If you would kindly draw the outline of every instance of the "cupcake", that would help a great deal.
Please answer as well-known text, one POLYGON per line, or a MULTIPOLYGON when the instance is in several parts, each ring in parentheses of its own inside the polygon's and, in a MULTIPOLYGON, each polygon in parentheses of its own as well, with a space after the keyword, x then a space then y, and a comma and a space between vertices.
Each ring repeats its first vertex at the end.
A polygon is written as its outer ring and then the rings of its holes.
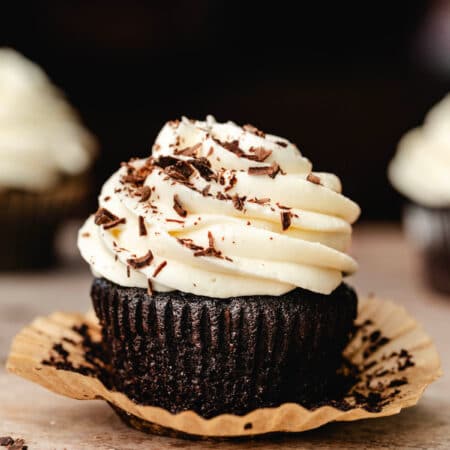
POLYGON ((53 242, 56 230, 63 219, 86 195, 86 182, 84 177, 91 164, 97 141, 81 124, 77 114, 67 102, 62 92, 52 85, 45 73, 35 64, 11 49, 0 47, 0 208, 2 215, 0 230, 2 253, 0 268, 6 270, 45 267, 53 261, 54 255, 53 242))
POLYGON ((395 156, 390 164, 388 172, 390 180, 394 187, 409 200, 404 212, 404 222, 406 231, 412 242, 419 250, 423 256, 425 274, 432 287, 442 292, 450 294, 450 93, 428 113, 422 126, 410 131, 401 139, 395 156))
POLYGON ((113 388, 125 394, 137 404, 159 406, 173 413, 190 410, 208 418, 223 413, 243 414, 256 408, 275 406, 285 402, 295 402, 307 405, 322 399, 335 389, 342 351, 349 339, 357 309, 357 298, 353 289, 343 282, 343 276, 354 272, 358 264, 347 254, 353 223, 360 213, 359 206, 341 194, 341 186, 337 177, 327 173, 313 173, 311 163, 286 139, 265 133, 250 125, 240 127, 232 122, 217 123, 210 115, 206 121, 182 120, 168 122, 159 133, 151 157, 127 161, 105 184, 99 198, 99 209, 86 222, 79 232, 78 245, 94 276, 91 292, 94 308, 102 328, 102 342, 113 388))

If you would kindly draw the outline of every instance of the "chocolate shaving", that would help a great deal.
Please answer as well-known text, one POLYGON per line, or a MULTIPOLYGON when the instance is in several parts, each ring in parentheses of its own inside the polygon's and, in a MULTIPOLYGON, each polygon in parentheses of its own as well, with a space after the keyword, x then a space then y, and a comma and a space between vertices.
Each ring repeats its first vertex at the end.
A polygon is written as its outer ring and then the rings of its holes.
POLYGON ((115 220, 119 218, 105 208, 99 208, 95 214, 94 219, 95 224, 98 225, 103 225, 110 222, 115 220))
POLYGON ((233 206, 238 210, 243 210, 245 202, 246 197, 245 196, 241 197, 236 193, 232 198, 233 206))
POLYGON ((127 223, 126 222, 126 218, 118 218, 116 219, 111 221, 107 223, 103 224, 103 229, 106 230, 116 227, 119 225, 127 223))
POLYGON ((222 253, 216 249, 215 248, 214 238, 211 232, 209 230, 208 232, 208 236, 209 246, 208 248, 196 251, 194 254, 195 257, 204 256, 223 258, 222 253))
POLYGON ((104 199, 105 202, 107 202, 112 198, 110 196, 106 196, 104 199))
POLYGON ((84 232, 80 235, 85 238, 86 238, 90 237, 90 233, 88 232, 84 232))
POLYGON ((192 239, 186 238, 178 238, 177 240, 181 245, 185 246, 190 249, 194 251, 203 250, 204 248, 200 246, 195 244, 192 239))
POLYGON ((139 216, 138 218, 139 226, 139 236, 143 236, 147 235, 147 231, 144 218, 143 216, 139 216))
POLYGON ((167 175, 174 179, 181 181, 187 181, 194 171, 194 170, 190 164, 184 161, 179 160, 175 165, 171 165, 165 168, 164 171, 167 175))
POLYGON ((187 216, 187 212, 183 207, 179 199, 178 195, 175 194, 173 198, 174 204, 173 203, 173 208, 178 215, 184 218, 185 217, 187 216))
POLYGON ((198 158, 189 160, 189 163, 199 172, 200 176, 206 180, 206 181, 210 181, 211 179, 215 179, 215 175, 213 170, 211 169, 211 165, 210 161, 206 158, 204 157, 200 157, 202 158, 198 158))
POLYGON ((254 126, 250 124, 245 124, 243 127, 244 130, 254 134, 258 136, 263 138, 265 137, 265 133, 254 126))
POLYGON ((262 205, 270 202, 270 198, 262 198, 260 199, 256 198, 252 198, 254 199, 249 199, 248 202, 256 203, 262 205))
POLYGON ((317 176, 311 173, 307 176, 306 180, 312 183, 319 185, 321 185, 321 179, 317 176))
POLYGON ((291 213, 287 211, 283 211, 280 215, 281 215, 281 222, 283 231, 287 230, 290 227, 291 223, 291 213))
POLYGON ((140 202, 144 202, 148 200, 150 198, 151 194, 151 188, 148 186, 144 186, 140 189, 139 193, 140 197, 141 195, 140 202))
POLYGON ((134 269, 137 269, 148 266, 152 262, 153 258, 153 255, 150 249, 146 254, 140 257, 127 259, 127 263, 134 269))
POLYGON ((167 261, 163 261, 162 263, 158 265, 158 266, 155 270, 153 274, 153 277, 156 277, 164 268, 167 264, 167 261))
POLYGON ((197 155, 197 151, 202 147, 202 143, 198 143, 194 145, 189 147, 186 147, 182 149, 175 150, 174 153, 176 155, 191 156, 195 156, 197 155))
POLYGON ((277 144, 282 147, 286 148, 288 145, 288 143, 281 141, 276 141, 276 145, 277 144))
POLYGON ((272 178, 276 178, 274 177, 280 172, 280 168, 278 164, 274 162, 269 166, 263 166, 249 167, 248 170, 248 174, 251 175, 268 175, 272 178))
POLYGON ((232 189, 237 182, 237 178, 235 174, 234 173, 230 179, 229 178, 228 184, 225 188, 225 191, 232 189))
POLYGON ((166 222, 172 222, 177 223, 184 224, 184 221, 176 219, 168 219, 170 218, 166 219, 166 222))
POLYGON ((164 169, 170 166, 174 165, 179 161, 181 161, 179 159, 171 156, 161 156, 157 159, 153 161, 155 165, 164 169))
POLYGON ((14 443, 14 439, 12 437, 8 436, 4 436, 0 437, 0 446, 9 446, 14 443))
POLYGON ((245 153, 239 146, 239 142, 238 140, 234 140, 229 142, 223 142, 216 139, 214 139, 216 142, 227 150, 233 153, 237 156, 242 158, 245 154, 245 153))
POLYGON ((203 188, 201 192, 203 196, 208 196, 211 186, 209 183, 208 185, 207 185, 203 188))
POLYGON ((263 162, 264 161, 272 154, 272 150, 265 149, 262 147, 252 147, 248 150, 253 154, 245 156, 247 159, 254 160, 259 162, 263 162))

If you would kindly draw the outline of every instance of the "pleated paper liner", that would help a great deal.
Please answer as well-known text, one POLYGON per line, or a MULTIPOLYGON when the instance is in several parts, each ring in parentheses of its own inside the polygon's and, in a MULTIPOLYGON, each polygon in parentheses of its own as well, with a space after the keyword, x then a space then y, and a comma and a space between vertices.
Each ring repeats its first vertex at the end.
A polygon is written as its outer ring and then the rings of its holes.
POLYGON ((48 317, 40 317, 20 332, 14 340, 7 364, 8 370, 45 387, 54 392, 76 399, 105 399, 126 423, 143 431, 180 436, 215 437, 222 438, 257 435, 280 432, 299 432, 316 428, 333 421, 350 421, 387 416, 399 413, 402 409, 416 404, 427 386, 441 375, 439 355, 432 341, 422 328, 403 308, 392 303, 374 298, 361 299, 354 336, 344 352, 346 362, 342 376, 352 381, 345 393, 336 398, 329 398, 308 409, 296 403, 286 403, 277 407, 257 409, 243 416, 224 414, 206 420, 191 410, 173 414, 161 408, 136 404, 123 394, 110 389, 100 348, 100 330, 94 315, 55 313, 48 317))

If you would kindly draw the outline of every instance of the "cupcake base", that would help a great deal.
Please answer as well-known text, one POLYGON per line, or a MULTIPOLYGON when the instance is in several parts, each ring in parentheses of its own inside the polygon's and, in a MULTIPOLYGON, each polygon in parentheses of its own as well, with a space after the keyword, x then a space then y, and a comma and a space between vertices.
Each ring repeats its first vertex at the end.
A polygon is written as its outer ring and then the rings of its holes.
POLYGON ((356 295, 351 288, 343 284, 328 296, 297 289, 279 297, 265 296, 254 296, 225 299, 215 299, 177 292, 159 293, 150 297, 144 289, 122 287, 103 279, 95 279, 91 293, 96 313, 102 327, 104 351, 111 366, 112 386, 139 404, 158 406, 174 413, 191 410, 207 418, 223 413, 244 414, 256 408, 276 406, 285 402, 310 403, 327 395, 335 389, 336 371, 340 365, 342 351, 348 341, 357 309, 356 295))
POLYGON ((450 207, 444 208, 430 208, 415 204, 410 204, 405 208, 404 215, 405 227, 412 244, 416 246, 422 254, 424 275, 430 286, 441 293, 450 294, 450 207))
POLYGON ((74 176, 64 180, 56 187, 49 191, 37 193, 18 191, 0 191, 0 209, 2 216, 0 223, 0 244, 2 251, 2 257, 0 261, 0 271, 9 271, 47 268, 55 262, 55 237, 60 224, 67 218, 73 216, 82 201, 87 196, 89 181, 87 176, 74 176))

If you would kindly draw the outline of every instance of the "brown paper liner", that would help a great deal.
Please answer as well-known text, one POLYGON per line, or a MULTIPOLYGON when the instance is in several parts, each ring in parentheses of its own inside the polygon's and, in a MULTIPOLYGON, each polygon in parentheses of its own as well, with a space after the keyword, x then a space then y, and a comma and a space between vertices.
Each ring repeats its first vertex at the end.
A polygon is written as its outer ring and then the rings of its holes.
POLYGON ((388 400, 377 410, 368 411, 367 406, 351 405, 353 397, 349 397, 347 409, 327 405, 310 410, 294 403, 286 403, 274 408, 257 409, 243 416, 225 414, 206 420, 190 410, 174 415, 160 408, 136 404, 121 393, 110 390, 96 377, 59 369, 42 363, 51 355, 54 344, 64 342, 64 347, 70 352, 70 362, 74 365, 90 366, 80 342, 80 335, 72 328, 86 323, 92 340, 100 340, 101 333, 97 322, 91 313, 87 315, 62 313, 55 313, 48 317, 40 317, 20 332, 14 340, 7 364, 9 371, 39 384, 54 392, 76 399, 103 399, 110 403, 126 423, 143 431, 170 434, 178 433, 182 436, 221 437, 251 436, 279 432, 299 432, 319 427, 333 421, 349 421, 387 416, 399 413, 402 409, 416 404, 427 386, 441 375, 439 356, 433 342, 418 323, 401 307, 391 302, 371 298, 361 299, 356 324, 364 333, 357 332, 343 354, 353 365, 366 368, 359 373, 359 380, 350 390, 356 389, 360 392, 378 392, 388 400), (407 352, 413 364, 398 364, 398 360, 387 356, 407 352), (375 333, 387 338, 382 346, 376 346, 375 333), (399 385, 399 379, 406 380, 405 384, 399 385), (366 385, 377 384, 369 389, 366 385), (374 373, 383 375, 374 378, 374 373))

